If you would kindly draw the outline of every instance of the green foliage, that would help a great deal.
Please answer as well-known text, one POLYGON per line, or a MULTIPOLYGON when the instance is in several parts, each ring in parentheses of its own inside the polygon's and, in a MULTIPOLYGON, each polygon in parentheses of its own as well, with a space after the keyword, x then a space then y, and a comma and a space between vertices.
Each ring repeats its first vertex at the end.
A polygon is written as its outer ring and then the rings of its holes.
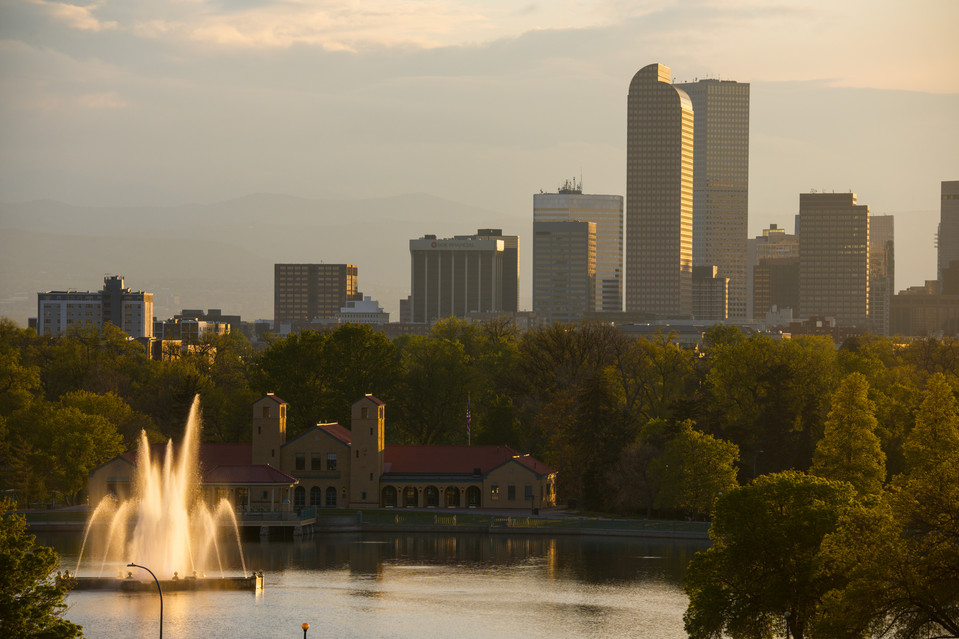
POLYGON ((861 373, 852 373, 843 380, 832 399, 832 407, 825 424, 824 436, 819 440, 814 453, 811 473, 827 478, 850 482, 860 494, 875 494, 879 492, 885 479, 885 457, 876 434, 877 421, 874 415, 874 408, 868 397, 868 383, 861 373))
POLYGON ((690 518, 711 516, 716 498, 738 486, 736 464, 738 460, 738 450, 735 444, 721 440, 696 430, 691 422, 685 421, 666 445, 660 460, 662 474, 660 482, 663 487, 656 498, 659 506, 686 512, 690 518))
POLYGON ((7 513, 10 503, 4 500, 0 505, 0 639, 32 637, 54 639, 63 639, 82 636, 82 628, 62 618, 66 608, 64 601, 68 589, 65 585, 56 583, 52 576, 59 560, 52 548, 34 545, 35 537, 26 533, 26 522, 22 516, 7 513))
POLYGON ((788 623, 789 637, 803 639, 818 615, 820 602, 825 594, 835 587, 837 578, 822 570, 819 553, 824 537, 837 529, 840 518, 853 504, 853 490, 850 485, 792 471, 759 477, 750 484, 730 491, 718 499, 710 534, 714 546, 695 556, 687 571, 685 589, 690 601, 685 617, 686 630, 692 639, 718 638, 725 635, 761 639, 782 631, 788 623))

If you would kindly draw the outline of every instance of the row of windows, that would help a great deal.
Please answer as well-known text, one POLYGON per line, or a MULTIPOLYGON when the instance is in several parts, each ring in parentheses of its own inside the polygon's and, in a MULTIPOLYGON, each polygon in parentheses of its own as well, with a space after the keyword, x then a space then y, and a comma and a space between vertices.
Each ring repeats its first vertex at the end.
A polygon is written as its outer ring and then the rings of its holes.
MULTIPOLYGON (((319 471, 324 470, 323 465, 324 457, 322 453, 310 453, 310 470, 315 471, 319 471)), ((295 455, 295 470, 300 471, 306 470, 306 453, 298 451, 295 455)), ((337 453, 327 453, 325 457, 326 465, 326 470, 333 471, 337 468, 337 453)))

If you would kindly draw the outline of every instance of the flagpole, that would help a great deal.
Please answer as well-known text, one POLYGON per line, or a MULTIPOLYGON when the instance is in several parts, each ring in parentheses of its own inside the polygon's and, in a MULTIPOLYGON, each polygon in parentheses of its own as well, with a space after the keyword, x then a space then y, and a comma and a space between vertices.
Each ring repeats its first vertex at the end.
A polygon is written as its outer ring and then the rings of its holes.
POLYGON ((468 398, 466 414, 467 428, 468 446, 471 446, 471 422, 470 399, 470 394, 468 391, 468 398))

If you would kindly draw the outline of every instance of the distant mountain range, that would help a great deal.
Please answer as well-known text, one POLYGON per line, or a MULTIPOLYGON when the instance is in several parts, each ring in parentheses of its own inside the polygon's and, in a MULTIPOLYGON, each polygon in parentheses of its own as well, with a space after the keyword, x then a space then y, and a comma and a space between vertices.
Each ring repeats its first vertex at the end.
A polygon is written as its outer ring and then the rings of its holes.
MULTIPOLYGON (((409 240, 430 232, 443 236, 474 233, 479 228, 503 228, 504 233, 529 237, 530 215, 513 219, 486 210, 424 194, 357 200, 312 200, 272 194, 256 194, 228 201, 167 207, 85 207, 49 200, 0 204, 0 313, 25 326, 28 317, 36 316, 36 292, 50 290, 100 290, 104 274, 124 275, 128 287, 155 293, 155 316, 166 319, 184 308, 221 308, 225 313, 240 314, 244 319, 271 318, 273 314, 273 263, 316 262, 358 264, 360 290, 376 299, 397 321, 399 300, 409 294, 409 240)), ((525 246, 524 262, 529 260, 529 247, 525 246)))

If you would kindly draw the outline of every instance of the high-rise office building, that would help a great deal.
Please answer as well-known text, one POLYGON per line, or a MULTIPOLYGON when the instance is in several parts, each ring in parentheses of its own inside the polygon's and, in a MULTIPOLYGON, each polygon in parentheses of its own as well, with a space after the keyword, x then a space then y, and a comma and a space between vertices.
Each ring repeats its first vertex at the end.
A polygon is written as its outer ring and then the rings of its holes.
POLYGON ((305 323, 315 319, 331 318, 350 301, 360 301, 364 298, 358 290, 358 266, 348 264, 321 264, 274 264, 274 321, 278 328, 283 323, 305 323))
POLYGON ((595 311, 597 301, 595 293, 596 286, 597 254, 596 223, 589 221, 543 221, 533 219, 533 310, 539 319, 551 324, 555 322, 567 323, 582 320, 585 314, 595 311))
POLYGON ((802 193, 800 197, 799 267, 800 271, 799 317, 804 319, 816 316, 834 317, 841 327, 866 326, 869 314, 869 210, 867 205, 857 205, 855 193, 802 193))
POLYGON ((729 279, 718 274, 718 266, 693 266, 693 318, 697 320, 724 320, 728 314, 728 289, 729 279))
POLYGON ((425 323, 448 317, 463 317, 474 312, 517 312, 518 306, 519 237, 515 236, 503 236, 500 229, 482 229, 475 235, 467 235, 438 240, 435 235, 426 235, 422 238, 410 240, 411 274, 410 318, 412 322, 425 323))
POLYGON ((880 335, 890 335, 890 307, 892 297, 895 293, 894 228, 894 215, 874 215, 869 218, 869 269, 869 314, 873 331, 880 335))
POLYGON ((119 328, 133 338, 153 337, 153 294, 140 291, 133 291, 125 287, 123 277, 109 275, 104 278, 104 286, 99 292, 53 291, 38 294, 37 332, 41 335, 59 336, 74 328, 91 327, 101 327, 108 322, 119 328))
POLYGON ((631 81, 628 93, 625 305, 626 311, 644 313, 660 318, 690 317, 692 310, 692 244, 694 119, 692 103, 685 92, 671 84, 670 69, 660 64, 651 64, 639 70, 631 81))
MULTIPOLYGON (((595 310, 601 312, 622 312, 623 225, 623 196, 613 195, 583 194, 582 185, 569 180, 556 193, 544 193, 534 194, 533 220, 534 226, 538 222, 582 221, 595 223, 596 261, 595 310)), ((534 281, 538 277, 534 271, 534 281)), ((536 251, 534 246, 534 265, 536 251)), ((534 290, 534 308, 536 294, 534 290)))
POLYGON ((693 264, 697 266, 716 265, 718 276, 729 278, 728 314, 732 318, 741 319, 747 316, 746 280, 748 224, 749 124, 750 84, 713 78, 695 82, 675 84, 691 99, 694 115, 693 209, 693 264))
POLYGON ((798 281, 799 238, 795 235, 786 233, 784 229, 773 223, 758 236, 748 241, 747 248, 747 313, 749 318, 762 320, 774 305, 779 309, 789 308, 798 313, 799 288, 798 281))
POLYGON ((940 222, 937 236, 938 254, 938 272, 937 279, 943 281, 943 271, 950 267, 951 262, 959 262, 959 181, 941 181, 941 203, 940 222))

